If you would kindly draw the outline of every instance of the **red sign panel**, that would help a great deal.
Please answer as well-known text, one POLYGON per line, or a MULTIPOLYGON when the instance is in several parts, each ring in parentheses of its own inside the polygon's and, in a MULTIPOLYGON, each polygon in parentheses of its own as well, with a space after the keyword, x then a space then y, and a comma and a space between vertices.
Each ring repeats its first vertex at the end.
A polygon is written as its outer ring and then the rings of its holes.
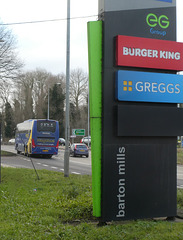
POLYGON ((146 38, 132 37, 119 35, 117 36, 116 53, 116 62, 117 66, 126 66, 133 67, 150 68, 170 70, 181 71, 183 70, 183 43, 171 41, 164 40, 150 39, 146 38))

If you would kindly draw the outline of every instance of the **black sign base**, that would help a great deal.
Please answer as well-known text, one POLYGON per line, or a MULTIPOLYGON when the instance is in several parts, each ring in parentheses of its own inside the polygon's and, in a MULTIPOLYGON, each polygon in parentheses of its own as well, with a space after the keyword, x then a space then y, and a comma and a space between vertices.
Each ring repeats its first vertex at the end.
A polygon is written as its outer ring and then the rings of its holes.
POLYGON ((104 156, 105 160, 104 164, 105 172, 103 178, 106 182, 103 182, 103 192, 102 199, 104 200, 102 206, 102 217, 103 221, 118 220, 137 219, 159 217, 167 217, 176 216, 176 160, 175 162, 176 150, 175 145, 169 144, 132 144, 122 145, 107 145, 104 156))

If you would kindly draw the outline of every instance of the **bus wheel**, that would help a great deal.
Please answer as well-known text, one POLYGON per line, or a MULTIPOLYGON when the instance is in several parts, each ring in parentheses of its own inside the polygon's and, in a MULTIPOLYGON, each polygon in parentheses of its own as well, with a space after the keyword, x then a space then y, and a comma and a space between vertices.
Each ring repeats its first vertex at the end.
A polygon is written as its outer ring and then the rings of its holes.
POLYGON ((49 153, 46 157, 50 159, 51 157, 52 159, 52 155, 50 154, 49 153))

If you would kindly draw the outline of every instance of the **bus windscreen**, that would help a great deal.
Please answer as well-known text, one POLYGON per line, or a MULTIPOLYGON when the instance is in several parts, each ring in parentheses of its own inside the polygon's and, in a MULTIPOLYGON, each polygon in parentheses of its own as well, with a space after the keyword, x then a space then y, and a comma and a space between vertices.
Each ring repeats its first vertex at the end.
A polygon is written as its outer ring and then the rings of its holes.
POLYGON ((52 121, 54 122, 50 121, 52 122, 48 121, 37 121, 37 131, 40 132, 55 132, 56 130, 56 122, 52 121))

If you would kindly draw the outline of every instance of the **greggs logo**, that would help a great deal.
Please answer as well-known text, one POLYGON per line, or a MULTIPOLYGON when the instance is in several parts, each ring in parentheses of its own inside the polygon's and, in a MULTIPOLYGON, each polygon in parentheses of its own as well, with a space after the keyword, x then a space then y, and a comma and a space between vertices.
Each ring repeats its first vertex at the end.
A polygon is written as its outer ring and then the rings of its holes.
POLYGON ((132 87, 132 81, 123 81, 123 91, 132 91, 133 90, 132 87))

